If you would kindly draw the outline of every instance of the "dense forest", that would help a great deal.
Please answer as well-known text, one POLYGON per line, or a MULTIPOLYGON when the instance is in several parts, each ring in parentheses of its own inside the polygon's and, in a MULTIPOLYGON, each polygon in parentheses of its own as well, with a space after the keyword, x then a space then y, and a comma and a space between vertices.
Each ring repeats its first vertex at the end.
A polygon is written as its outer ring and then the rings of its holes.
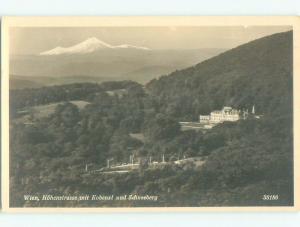
POLYGON ((49 207, 120 206, 268 206, 276 205, 289 206, 293 204, 293 121, 292 90, 293 73, 292 32, 285 32, 262 38, 238 47, 189 68, 163 76, 148 83, 145 87, 133 81, 105 82, 100 84, 84 83, 15 90, 10 90, 10 203, 12 207, 33 206, 49 207), (195 130, 182 131, 178 121, 197 121, 199 114, 207 114, 226 105, 241 109, 249 109, 254 104, 262 117, 259 119, 252 117, 236 122, 225 122, 207 131, 195 130), (126 194, 149 195, 158 195, 158 201, 24 201, 24 195, 46 195, 44 194, 59 195, 122 195, 126 194), (155 168, 148 168, 146 161, 136 170, 123 174, 104 175, 86 171, 87 166, 91 171, 107 166, 107 160, 112 159, 118 163, 126 163, 131 155, 146 160, 150 157, 158 162, 163 154, 168 164, 155 168), (204 165, 198 166, 191 162, 176 166, 173 161, 183 157, 202 157, 205 161, 204 165), (56 104, 55 109, 42 117, 34 113, 35 107, 56 104), (277 200, 265 200, 265 195, 279 195, 277 200), (84 101, 88 104, 81 108, 71 101, 84 101), (142 139, 133 135, 142 135, 142 139))

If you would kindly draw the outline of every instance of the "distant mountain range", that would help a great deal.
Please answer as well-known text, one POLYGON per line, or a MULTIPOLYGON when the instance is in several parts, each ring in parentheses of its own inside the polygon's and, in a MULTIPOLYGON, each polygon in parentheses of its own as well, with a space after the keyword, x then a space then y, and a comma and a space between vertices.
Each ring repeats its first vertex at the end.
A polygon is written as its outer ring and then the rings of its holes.
POLYGON ((94 52, 98 50, 107 49, 133 49, 146 50, 150 50, 150 49, 146 47, 142 47, 131 45, 126 44, 118 45, 115 46, 107 43, 98 39, 94 37, 92 37, 80 43, 70 47, 65 48, 60 46, 50 50, 40 53, 40 55, 52 55, 73 54, 85 54, 94 52))
POLYGON ((36 55, 16 55, 10 56, 10 62, 11 88, 16 88, 29 87, 31 83, 34 87, 78 82, 95 82, 123 80, 132 80, 143 84, 153 79, 167 74, 193 65, 224 52, 224 49, 209 49, 165 50, 151 50, 148 48, 125 44, 115 46, 104 42, 94 37, 70 47, 57 47, 53 49, 44 51, 36 55))

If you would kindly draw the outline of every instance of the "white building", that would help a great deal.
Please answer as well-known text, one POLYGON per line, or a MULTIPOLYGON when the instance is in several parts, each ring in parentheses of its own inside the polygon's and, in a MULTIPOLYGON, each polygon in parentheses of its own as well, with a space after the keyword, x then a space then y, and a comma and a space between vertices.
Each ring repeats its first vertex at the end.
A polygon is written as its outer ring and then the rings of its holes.
MULTIPOLYGON (((244 111, 238 110, 231 107, 226 106, 221 110, 216 110, 211 112, 210 115, 200 115, 199 118, 199 122, 179 122, 182 130, 205 130, 213 128, 215 126, 220 123, 227 122, 225 121, 233 122, 237 121, 241 119, 246 119, 249 115, 248 110, 244 111)), ((251 115, 258 119, 264 115, 255 115, 255 106, 253 106, 252 110, 251 115)))
POLYGON ((207 124, 216 124, 221 123, 226 121, 230 121, 232 122, 237 121, 241 119, 245 119, 247 117, 248 113, 248 111, 245 112, 245 111, 242 112, 241 110, 233 109, 232 107, 228 107, 224 106, 222 110, 217 110, 210 113, 210 115, 200 115, 199 118, 200 123, 207 124))

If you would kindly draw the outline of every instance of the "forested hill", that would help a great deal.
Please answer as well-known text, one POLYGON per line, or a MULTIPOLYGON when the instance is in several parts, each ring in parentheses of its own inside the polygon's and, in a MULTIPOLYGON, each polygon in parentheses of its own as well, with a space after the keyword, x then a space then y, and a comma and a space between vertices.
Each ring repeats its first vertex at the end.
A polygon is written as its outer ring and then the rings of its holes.
POLYGON ((151 94, 157 97, 160 103, 161 111, 165 112, 175 117, 189 120, 196 119, 199 113, 208 113, 212 110, 219 109, 224 105, 229 105, 240 108, 250 108, 255 105, 257 112, 261 114, 274 114, 291 113, 292 105, 292 64, 293 60, 292 41, 293 34, 290 30, 289 32, 279 33, 258 39, 225 52, 217 56, 186 69, 174 72, 168 75, 151 81, 147 84, 147 88, 151 94))

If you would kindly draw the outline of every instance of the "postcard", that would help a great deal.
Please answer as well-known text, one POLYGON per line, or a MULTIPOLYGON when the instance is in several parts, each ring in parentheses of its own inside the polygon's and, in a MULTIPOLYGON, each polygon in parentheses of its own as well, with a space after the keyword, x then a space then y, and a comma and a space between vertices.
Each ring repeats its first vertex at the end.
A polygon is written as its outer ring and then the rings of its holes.
POLYGON ((30 212, 51 211, 98 211, 102 212, 129 211, 249 211, 254 210, 277 211, 294 211, 299 209, 299 139, 299 60, 300 22, 299 17, 200 17, 4 17, 2 21, 2 83, 1 87, 2 109, 2 202, 4 211, 30 212))

